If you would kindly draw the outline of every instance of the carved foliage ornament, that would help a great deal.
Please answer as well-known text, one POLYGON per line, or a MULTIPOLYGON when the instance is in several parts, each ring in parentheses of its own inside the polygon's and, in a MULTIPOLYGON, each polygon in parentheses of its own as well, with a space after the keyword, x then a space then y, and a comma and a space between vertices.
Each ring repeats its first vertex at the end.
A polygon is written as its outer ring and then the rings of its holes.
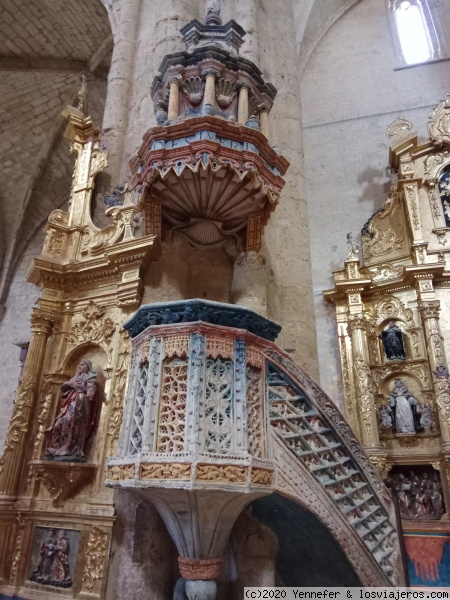
POLYGON ((439 318, 440 308, 440 303, 439 299, 434 301, 421 301, 418 303, 420 312, 423 318, 428 319, 434 318, 435 319, 439 318))
POLYGON ((106 345, 108 348, 111 342, 111 338, 115 330, 114 322, 108 317, 104 317, 106 310, 91 300, 82 313, 82 317, 77 323, 73 324, 72 328, 67 337, 67 340, 70 348, 85 342, 95 342, 106 345))
POLYGON ((247 469, 248 468, 234 465, 223 465, 201 464, 197 466, 197 480, 202 481, 207 481, 213 483, 218 482, 241 483, 245 483, 247 476, 247 469))
POLYGON ((6 438, 5 451, 9 450, 13 450, 14 446, 20 441, 21 436, 27 432, 29 410, 30 410, 32 403, 34 384, 33 379, 29 376, 25 378, 20 377, 19 384, 17 389, 13 415, 11 419, 8 431, 6 438))
POLYGON ((49 409, 52 403, 53 393, 53 386, 56 382, 52 376, 45 376, 42 388, 42 392, 38 410, 37 421, 38 428, 35 439, 32 458, 36 461, 39 457, 40 447, 44 436, 44 432, 47 420, 49 409))
POLYGON ((384 264, 378 267, 370 269, 370 271, 373 275, 372 276, 372 281, 378 284, 397 279, 401 278, 403 274, 404 268, 403 266, 395 266, 388 264, 384 264))
POLYGON ((141 469, 140 478, 146 480, 185 480, 190 479, 191 473, 191 464, 178 464, 174 463, 172 464, 147 464, 141 465, 141 469))
POLYGON ((401 249, 404 238, 399 195, 397 191, 393 189, 382 209, 373 215, 366 226, 362 230, 363 253, 366 260, 371 258, 390 254, 392 251, 401 249))
POLYGON ((20 513, 16 517, 17 524, 17 528, 16 541, 15 545, 12 559, 11 563, 10 580, 12 584, 15 580, 17 575, 18 568, 20 563, 22 551, 23 537, 24 532, 25 528, 25 521, 20 513))
POLYGON ((114 465, 108 468, 107 475, 107 479, 113 481, 117 481, 131 479, 135 479, 135 465, 134 464, 130 465, 114 465))
POLYGON ((108 533, 103 531, 95 526, 89 534, 85 553, 86 559, 82 577, 82 581, 86 589, 91 593, 94 588, 97 581, 102 579, 105 566, 105 562, 108 545, 108 533))
POLYGON ((358 391, 358 398, 361 412, 365 427, 368 433, 370 433, 372 429, 372 418, 373 396, 376 390, 371 373, 370 367, 360 354, 355 357, 354 368, 355 378, 358 391))
POLYGON ((438 106, 432 112, 428 125, 428 130, 430 138, 437 144, 441 145, 444 144, 450 144, 450 94, 447 94, 446 99, 440 102, 438 106))
POLYGON ((387 136, 391 138, 402 137, 406 136, 411 131, 413 127, 412 123, 408 120, 401 118, 397 118, 394 122, 389 125, 386 132, 387 136))
POLYGON ((53 463, 47 463, 33 466, 33 473, 35 478, 42 481, 51 496, 55 506, 61 506, 68 498, 72 497, 86 485, 91 482, 95 474, 95 469, 90 465, 81 464, 77 465, 71 465, 69 469, 62 463, 53 463))
POLYGON ((383 480, 387 477, 389 472, 392 467, 392 465, 388 462, 386 457, 380 456, 370 456, 370 459, 373 464, 383 480))

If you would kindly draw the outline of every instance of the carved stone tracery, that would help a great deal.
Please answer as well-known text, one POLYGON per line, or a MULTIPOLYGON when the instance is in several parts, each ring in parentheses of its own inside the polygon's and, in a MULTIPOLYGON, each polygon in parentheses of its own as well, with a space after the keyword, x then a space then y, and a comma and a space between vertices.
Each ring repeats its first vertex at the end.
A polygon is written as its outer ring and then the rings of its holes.
POLYGON ((187 359, 180 359, 175 357, 171 359, 165 359, 163 366, 159 420, 157 443, 157 451, 165 453, 183 452, 185 444, 185 421, 187 390, 188 370, 187 359))

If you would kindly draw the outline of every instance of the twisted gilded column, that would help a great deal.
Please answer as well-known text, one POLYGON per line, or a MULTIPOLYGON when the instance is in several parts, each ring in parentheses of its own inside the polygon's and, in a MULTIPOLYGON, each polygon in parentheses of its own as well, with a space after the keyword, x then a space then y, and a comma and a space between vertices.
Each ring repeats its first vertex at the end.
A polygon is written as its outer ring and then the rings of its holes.
MULTIPOLYGON (((418 306, 424 326, 426 339, 431 367, 433 372, 436 372, 436 368, 441 365, 447 368, 447 362, 445 356, 439 320, 440 306, 440 300, 433 300, 429 301, 419 301, 418 306)), ((450 452, 450 396, 449 383, 447 378, 440 378, 434 377, 434 389, 435 393, 442 439, 442 446, 445 452, 450 452)))
POLYGON ((31 321, 31 330, 32 334, 27 356, 17 390, 13 413, 7 434, 4 454, 1 460, 0 475, 0 499, 9 500, 14 499, 18 490, 30 427, 30 422, 33 412, 33 405, 41 375, 48 339, 51 333, 56 316, 38 308, 33 310, 31 321))
POLYGON ((361 440, 364 447, 369 450, 374 449, 378 450, 380 446, 375 401, 374 395, 375 387, 372 377, 369 362, 369 357, 366 332, 366 320, 363 313, 350 315, 348 323, 348 327, 351 335, 353 364, 361 426, 361 440))

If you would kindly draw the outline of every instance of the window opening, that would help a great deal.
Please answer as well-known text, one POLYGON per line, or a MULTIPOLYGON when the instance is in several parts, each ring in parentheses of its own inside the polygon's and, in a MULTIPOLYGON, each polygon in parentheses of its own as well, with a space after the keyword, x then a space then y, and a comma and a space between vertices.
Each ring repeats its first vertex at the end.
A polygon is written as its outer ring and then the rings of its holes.
POLYGON ((438 35, 434 23, 432 14, 427 0, 389 0, 388 4, 392 29, 399 59, 399 68, 425 63, 429 61, 442 59, 438 35))
POLYGON ((407 0, 403 0, 397 8, 395 15, 398 34, 402 52, 405 61, 408 65, 426 62, 432 58, 433 51, 426 21, 421 6, 413 4, 407 0))

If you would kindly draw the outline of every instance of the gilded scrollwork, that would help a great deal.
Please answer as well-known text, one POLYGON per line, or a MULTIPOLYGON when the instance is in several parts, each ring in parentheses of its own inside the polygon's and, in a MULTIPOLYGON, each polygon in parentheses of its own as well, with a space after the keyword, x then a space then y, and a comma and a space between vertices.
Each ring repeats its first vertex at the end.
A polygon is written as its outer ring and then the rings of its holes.
POLYGON ((388 476, 389 472, 392 467, 392 465, 385 456, 371 455, 370 459, 372 463, 375 467, 380 476, 384 480, 388 476))
POLYGON ((363 253, 366 260, 375 257, 387 255, 394 251, 402 248, 404 237, 400 213, 401 210, 400 205, 399 195, 397 191, 393 189, 389 198, 381 210, 373 216, 367 225, 363 230, 362 239, 363 253))
POLYGON ((403 304, 399 299, 394 296, 389 296, 384 298, 376 304, 375 309, 375 320, 378 325, 384 321, 390 319, 401 317, 406 312, 405 308, 403 304))
POLYGON ((405 185, 405 193, 410 211, 411 215, 411 219, 413 226, 415 230, 420 230, 420 218, 418 201, 417 196, 417 188, 413 185, 405 185))
POLYGON ((354 360, 354 369, 355 377, 358 393, 358 400, 361 413, 365 428, 369 434, 372 430, 372 415, 374 402, 373 399, 373 395, 376 391, 369 364, 365 361, 361 355, 357 354, 354 360))
POLYGON ((450 421, 450 392, 449 385, 447 380, 442 379, 435 382, 436 398, 436 403, 438 407, 444 418, 444 421, 450 421))
POLYGON ((388 137, 393 138, 407 136, 413 127, 412 123, 408 120, 399 117, 392 123, 388 127, 386 133, 388 137))
POLYGON ((71 463, 70 466, 63 463, 40 462, 32 466, 32 476, 37 480, 41 480, 51 497, 55 506, 61 506, 68 499, 72 497, 88 484, 92 482, 96 470, 95 466, 91 465, 80 464, 76 465, 71 463))
POLYGON ((106 309, 91 300, 83 309, 81 319, 74 323, 69 333, 66 338, 69 348, 73 348, 75 345, 79 345, 86 342, 94 342, 105 345, 109 349, 111 342, 111 338, 115 331, 115 325, 110 317, 105 316, 106 309))
POLYGON ((85 562, 82 577, 83 587, 90 592, 94 590, 96 583, 102 579, 106 564, 109 537, 109 533, 95 526, 89 534, 85 551, 85 562))
POLYGON ((69 213, 65 212, 60 209, 57 209, 52 212, 48 218, 48 223, 65 227, 67 227, 69 222, 69 213))
POLYGON ((21 438, 28 430, 28 424, 29 414, 32 404, 35 385, 32 376, 24 377, 20 378, 16 394, 13 414, 11 419, 6 437, 5 451, 13 450, 19 442, 21 438))
POLYGON ((65 235, 62 231, 53 230, 50 232, 47 250, 49 254, 54 255, 61 256, 64 243, 65 235))
POLYGON ((33 447, 32 460, 38 460, 42 441, 43 441, 45 428, 50 407, 52 403, 53 395, 53 387, 55 383, 55 378, 52 376, 45 376, 42 388, 41 397, 38 407, 37 416, 37 430, 33 447))
POLYGON ((353 413, 352 396, 352 390, 351 383, 349 362, 347 353, 346 336, 340 336, 340 341, 341 359, 344 389, 345 398, 347 415, 349 416, 353 413))
POLYGON ((370 274, 371 272, 372 281, 377 284, 382 284, 394 280, 402 278, 404 271, 403 265, 397 266, 389 264, 384 264, 370 269, 369 270, 370 274))
POLYGON ((450 94, 447 94, 445 100, 441 101, 432 113, 428 125, 428 132, 431 139, 438 145, 446 144, 446 145, 450 144, 450 94))
POLYGON ((10 582, 14 583, 18 574, 18 570, 21 560, 22 553, 23 539, 25 528, 26 523, 22 515, 23 514, 18 513, 16 519, 16 531, 17 531, 11 564, 10 577, 10 582))
POLYGON ((407 373, 412 375, 423 384, 426 389, 431 386, 428 369, 425 364, 409 363, 397 363, 393 363, 385 366, 373 368, 373 376, 377 389, 381 384, 389 375, 404 373, 407 373))

